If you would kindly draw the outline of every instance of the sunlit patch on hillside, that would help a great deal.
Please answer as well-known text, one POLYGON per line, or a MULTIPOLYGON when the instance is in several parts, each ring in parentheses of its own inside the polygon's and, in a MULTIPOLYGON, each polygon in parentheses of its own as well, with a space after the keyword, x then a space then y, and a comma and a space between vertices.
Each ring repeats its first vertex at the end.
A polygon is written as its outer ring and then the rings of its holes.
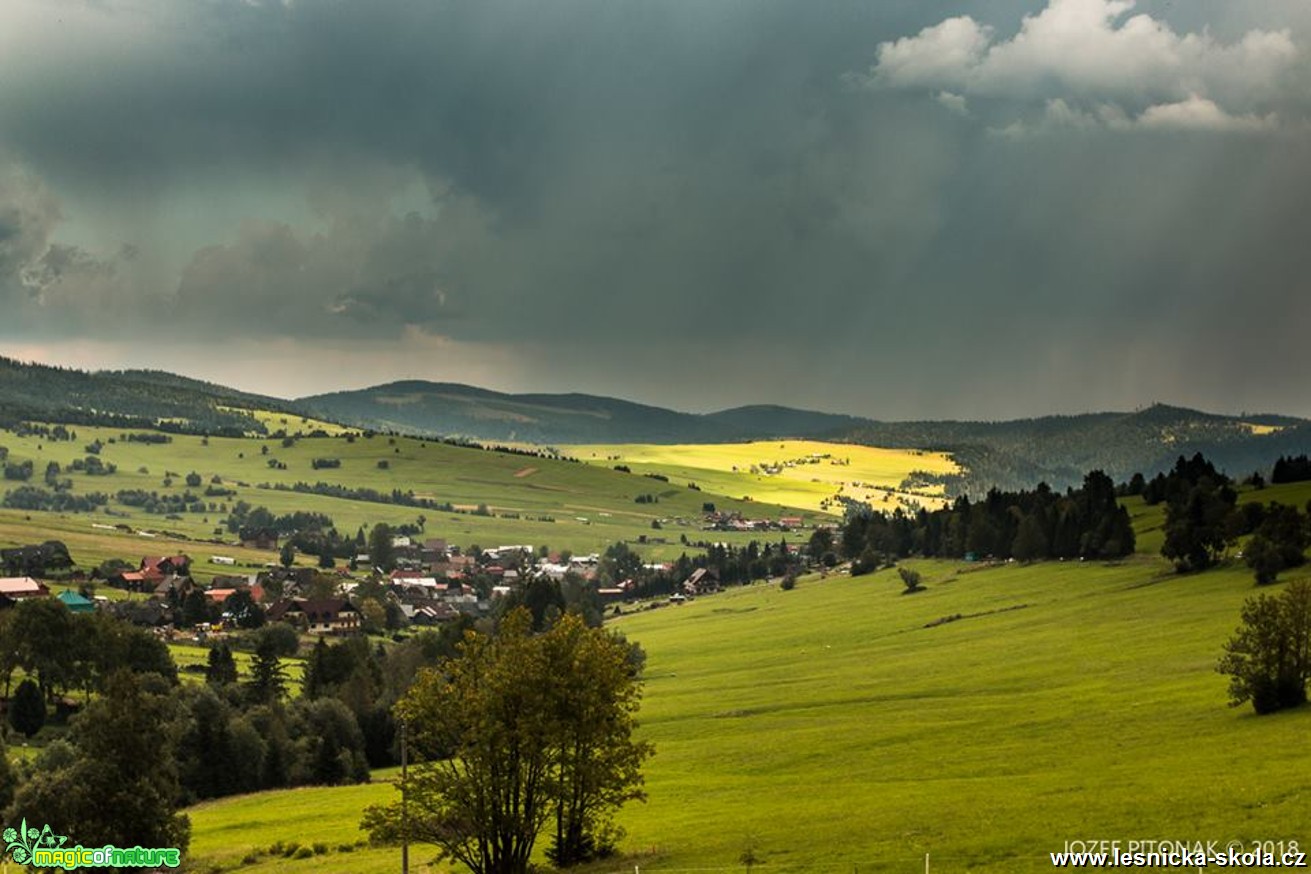
POLYGON ((941 477, 960 472, 960 467, 948 454, 909 449, 893 449, 815 441, 785 440, 722 444, 692 444, 670 445, 644 444, 576 445, 561 447, 563 453, 591 464, 626 467, 636 474, 668 477, 671 483, 693 483, 707 492, 767 501, 797 508, 841 514, 849 501, 867 503, 877 510, 941 506, 947 501, 941 477))

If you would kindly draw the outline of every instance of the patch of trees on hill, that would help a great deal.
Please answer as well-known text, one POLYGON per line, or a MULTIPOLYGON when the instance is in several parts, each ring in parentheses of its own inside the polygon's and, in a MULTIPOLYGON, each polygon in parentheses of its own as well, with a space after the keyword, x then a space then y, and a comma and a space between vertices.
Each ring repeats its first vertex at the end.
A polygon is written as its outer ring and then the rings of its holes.
POLYGON ((207 503, 187 489, 182 495, 135 489, 119 490, 116 494, 117 501, 123 505, 138 508, 147 513, 164 515, 185 513, 183 512, 202 513, 207 511, 207 503))
POLYGON ((1311 526, 1297 508, 1274 502, 1264 504, 1253 502, 1238 506, 1237 493, 1230 479, 1199 453, 1188 459, 1180 456, 1170 473, 1159 475, 1143 486, 1142 495, 1147 504, 1166 503, 1165 536, 1162 554, 1173 561, 1179 572, 1199 571, 1215 565, 1241 536, 1252 535, 1243 553, 1244 560, 1253 571, 1258 585, 1273 582, 1281 571, 1305 564, 1305 549, 1311 541, 1311 526))
POLYGON ((449 512, 457 512, 451 503, 416 496, 413 491, 403 491, 397 488, 387 493, 367 487, 353 488, 339 484, 320 481, 312 484, 301 481, 289 485, 283 483, 267 484, 260 484, 256 487, 277 491, 290 491, 374 503, 413 507, 424 509, 449 512))
POLYGON ((1136 544, 1128 512, 1117 503, 1115 483, 1099 470, 1085 475, 1082 487, 1061 494, 1042 484, 1032 491, 1005 492, 992 488, 982 501, 973 502, 966 496, 959 497, 951 506, 934 511, 877 513, 865 508, 848 513, 842 528, 841 554, 853 560, 853 573, 872 569, 892 559, 916 555, 929 557, 1018 559, 1023 561, 1058 558, 1111 559, 1130 554, 1136 544))
POLYGON ((67 718, 67 693, 78 688, 91 699, 73 718, 66 736, 48 742, 36 759, 11 771, 7 757, 0 757, 0 806, 5 822, 52 820, 85 840, 186 848, 190 828, 178 808, 204 798, 303 784, 336 784, 367 779, 368 769, 396 763, 396 727, 391 708, 422 669, 456 653, 456 644, 471 624, 466 618, 384 650, 359 637, 330 645, 320 640, 307 662, 301 696, 289 701, 284 660, 298 651, 297 632, 281 623, 243 636, 232 644, 255 650, 247 678, 240 679, 231 649, 225 641, 211 649, 204 685, 182 684, 167 647, 156 636, 103 613, 74 615, 58 599, 32 599, 0 614, 0 667, 7 695, 10 680, 19 669, 25 677, 8 711, 12 726, 28 735, 38 732, 58 702, 53 718, 67 718))
POLYGON ((4 508, 32 511, 73 512, 92 512, 108 503, 108 496, 101 492, 92 492, 76 494, 61 489, 50 491, 39 487, 26 485, 6 492, 0 503, 4 508))
POLYGON ((5 576, 21 576, 44 577, 64 571, 72 567, 74 563, 65 544, 61 541, 51 540, 43 543, 4 549, 0 549, 0 568, 5 576))
POLYGON ((0 428, 32 430, 32 422, 57 422, 67 425, 92 425, 182 433, 239 436, 250 432, 265 433, 265 427, 251 415, 230 408, 234 406, 256 406, 262 409, 281 410, 289 406, 283 401, 243 393, 215 385, 156 372, 142 371, 88 373, 78 370, 24 363, 0 356, 0 428))
POLYGON ((1281 455, 1276 461, 1271 474, 1271 483, 1278 484, 1306 481, 1311 480, 1311 461, 1307 455, 1303 454, 1295 457, 1285 457, 1281 455))

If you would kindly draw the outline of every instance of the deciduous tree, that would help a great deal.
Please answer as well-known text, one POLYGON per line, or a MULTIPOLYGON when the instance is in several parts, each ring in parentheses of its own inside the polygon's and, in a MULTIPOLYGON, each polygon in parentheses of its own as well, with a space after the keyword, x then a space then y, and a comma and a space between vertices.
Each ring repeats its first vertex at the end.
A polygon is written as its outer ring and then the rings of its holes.
POLYGON ((408 837, 437 845, 441 856, 466 864, 475 874, 521 874, 526 871, 537 838, 550 822, 556 824, 550 854, 559 865, 571 864, 601 854, 611 843, 610 814, 625 801, 642 797, 640 767, 653 748, 632 738, 640 689, 630 666, 627 646, 598 629, 589 629, 580 617, 565 614, 548 631, 534 636, 530 612, 518 608, 505 616, 495 636, 469 632, 460 647, 460 655, 424 672, 396 708, 425 761, 412 769, 406 788, 409 816, 403 818, 400 802, 367 810, 364 825, 377 838, 408 837))
POLYGON ((1247 600, 1242 610, 1242 625, 1225 646, 1225 653, 1217 667, 1218 671, 1230 676, 1229 694, 1232 707, 1251 701, 1256 713, 1263 714, 1305 703, 1307 699, 1307 686, 1311 678, 1311 583, 1298 581, 1290 584, 1279 596, 1263 594, 1247 600))

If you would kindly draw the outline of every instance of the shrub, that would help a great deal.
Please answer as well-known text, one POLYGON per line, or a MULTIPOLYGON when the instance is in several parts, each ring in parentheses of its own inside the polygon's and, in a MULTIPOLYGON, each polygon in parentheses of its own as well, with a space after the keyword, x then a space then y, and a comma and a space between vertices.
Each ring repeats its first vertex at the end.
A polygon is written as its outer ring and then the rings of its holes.
POLYGON ((905 593, 911 593, 919 591, 923 589, 921 582, 922 577, 918 571, 907 568, 898 568, 899 575, 905 587, 905 593))

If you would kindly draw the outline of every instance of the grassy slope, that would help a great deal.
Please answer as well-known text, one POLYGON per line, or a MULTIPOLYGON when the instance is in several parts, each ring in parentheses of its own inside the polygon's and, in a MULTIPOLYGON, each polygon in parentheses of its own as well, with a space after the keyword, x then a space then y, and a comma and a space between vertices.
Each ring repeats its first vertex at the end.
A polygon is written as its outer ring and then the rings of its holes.
MULTIPOLYGON (((978 570, 945 562, 920 562, 929 590, 905 597, 894 573, 803 581, 793 593, 762 585, 623 618, 618 627, 645 646, 649 657, 642 731, 659 749, 646 771, 650 801, 625 811, 630 859, 598 870, 733 869, 749 835, 773 872, 912 870, 931 851, 936 870, 1013 872, 1049 870, 1047 856, 1067 839, 1307 840, 1304 815, 1311 792, 1304 751, 1311 711, 1261 718, 1225 707, 1225 679, 1214 673, 1215 660, 1252 588, 1247 571, 1233 567, 1193 577, 1175 577, 1160 560, 1141 556, 1121 566, 1055 563, 978 570), (968 618, 931 628, 924 624, 959 612, 968 618)), ((258 840, 330 840, 353 823, 356 808, 338 804, 340 790, 302 790, 212 805, 196 821, 198 854, 209 856, 213 815, 229 829, 257 828, 258 840)), ((385 850, 358 854, 351 870, 387 870, 385 850)), ((361 805, 376 789, 351 790, 361 805)))
MULTIPOLYGON (((427 533, 465 546, 527 543, 580 552, 600 551, 617 540, 664 537, 670 544, 646 550, 655 557, 672 558, 684 550, 678 538, 746 541, 744 536, 700 533, 698 525, 704 500, 755 517, 778 518, 798 511, 760 502, 748 503, 686 488, 686 483, 667 483, 592 466, 452 446, 406 438, 306 438, 285 449, 276 439, 211 438, 206 446, 199 437, 176 436, 171 444, 107 443, 121 431, 77 427, 78 441, 57 444, 0 431, 0 444, 10 448, 10 461, 33 460, 37 472, 30 484, 39 485, 47 463, 53 459, 63 466, 84 455, 83 446, 98 438, 105 443, 100 459, 118 466, 116 475, 96 477, 70 473, 76 491, 147 490, 180 494, 187 489, 183 477, 194 470, 203 476, 200 495, 215 474, 238 493, 233 497, 211 498, 216 510, 172 520, 111 502, 115 514, 61 515, 0 510, 0 545, 27 543, 55 537, 65 540, 79 565, 92 566, 103 559, 182 549, 207 562, 197 569, 202 575, 223 572, 224 568, 207 564, 210 554, 228 555, 256 566, 273 558, 271 553, 252 553, 214 545, 177 545, 96 529, 91 524, 120 524, 208 539, 226 514, 216 505, 243 500, 279 514, 300 510, 327 513, 344 533, 380 522, 407 523, 425 514, 427 533), (321 481, 357 488, 365 487, 384 492, 399 489, 465 508, 486 504, 495 516, 457 514, 257 488, 263 484, 321 481), (313 470, 314 458, 340 458, 341 468, 313 470), (657 495, 659 503, 635 504, 636 495, 657 495), (269 457, 287 464, 287 470, 270 469, 269 457), (176 474, 169 489, 161 483, 168 472, 176 474), (652 530, 652 520, 660 520, 663 530, 652 530)), ((19 483, 3 482, 0 489, 15 488, 19 483)))
POLYGON ((923 563, 929 591, 904 597, 894 573, 810 583, 790 593, 759 587, 623 620, 623 631, 643 643, 649 655, 645 730, 660 750, 648 771, 651 803, 627 814, 632 848, 656 848, 644 869, 730 865, 750 833, 756 837, 773 870, 902 870, 929 850, 946 870, 1039 871, 1051 867, 1044 854, 1076 838, 1299 839, 1311 787, 1302 752, 1311 714, 1300 712, 1263 719, 1224 707, 1225 680, 1212 670, 1243 599, 1253 593, 1248 573, 1235 569, 1177 578, 1154 559, 1139 559, 1120 568, 1051 563, 959 574, 947 563, 923 563), (1000 610, 1023 607, 928 629, 924 624, 942 616, 1000 610))
MULTIPOLYGON (((391 848, 362 850, 354 846, 366 836, 357 829, 361 810, 368 804, 390 802, 395 793, 386 774, 380 772, 373 783, 356 786, 307 788, 240 796, 199 804, 187 810, 193 825, 191 855, 199 861, 201 871, 214 868, 260 874, 289 870, 300 872, 347 871, 368 874, 397 871, 399 851, 391 848), (267 852, 276 843, 326 844, 330 852, 305 859, 289 859, 267 852), (342 850, 351 846, 350 855, 342 850)), ((411 858, 425 858, 420 851, 411 858)), ((422 871, 422 866, 412 865, 413 870, 422 871)))
MULTIPOLYGON (((618 627, 645 647, 649 657, 642 733, 659 748, 646 773, 650 801, 624 812, 629 857, 598 870, 733 870, 749 835, 771 871, 916 871, 929 851, 936 871, 1048 871, 1047 853, 1078 839, 1311 840, 1304 827, 1311 788, 1304 752, 1311 711, 1261 718, 1224 707, 1226 681, 1213 668, 1244 599, 1254 594, 1249 573, 1236 563, 1198 576, 1175 576, 1160 558, 1142 554, 1123 564, 1049 563, 988 569, 948 562, 911 562, 924 573, 928 591, 905 597, 894 573, 803 580, 793 593, 762 585, 622 618, 618 627), (925 624, 958 613, 966 618, 930 629, 925 624)), ((241 859, 278 841, 343 845, 359 840, 356 824, 363 805, 392 797, 387 785, 292 790, 207 803, 192 809, 195 853, 202 864, 243 871, 395 871, 396 849, 369 849, 290 860, 264 855, 243 866, 241 859)), ((1142 552, 1158 549, 1162 510, 1130 501, 1142 552)), ((1244 493, 1241 499, 1305 504, 1311 483, 1244 493)))
MULTIPOLYGON (((708 491, 821 511, 838 493, 853 500, 868 501, 875 509, 890 510, 900 503, 916 502, 933 508, 942 502, 942 486, 921 489, 912 494, 895 491, 913 470, 939 474, 955 472, 958 466, 945 454, 813 441, 789 440, 723 444, 670 445, 646 444, 580 445, 563 447, 563 452, 592 464, 607 466, 624 463, 636 473, 660 473, 677 483, 692 481, 708 491), (813 456, 832 456, 815 463, 784 467, 776 476, 751 472, 752 467, 779 464, 813 456)), ((841 508, 835 505, 828 512, 838 512, 841 508)))

